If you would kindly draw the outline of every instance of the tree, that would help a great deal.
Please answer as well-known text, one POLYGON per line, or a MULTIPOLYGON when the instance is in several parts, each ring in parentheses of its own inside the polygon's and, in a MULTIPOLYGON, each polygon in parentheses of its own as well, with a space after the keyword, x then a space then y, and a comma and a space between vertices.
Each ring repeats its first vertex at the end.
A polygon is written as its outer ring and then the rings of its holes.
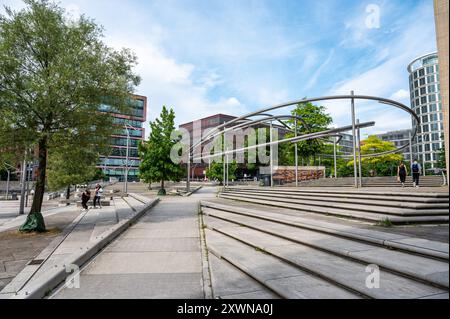
MULTIPOLYGON (((329 114, 325 113, 325 107, 323 106, 315 105, 310 102, 305 103, 299 103, 295 109, 291 113, 292 115, 300 117, 306 124, 299 120, 297 122, 297 136, 298 136, 310 133, 320 132, 326 130, 332 122, 332 118, 329 114)), ((297 146, 299 155, 304 158, 308 158, 313 157, 313 163, 315 166, 316 159, 316 155, 321 153, 323 150, 324 142, 318 138, 309 140, 297 142, 297 146)), ((280 163, 287 165, 294 165, 295 149, 295 143, 280 144, 280 163)), ((295 120, 291 118, 288 122, 293 131, 295 128, 295 120)), ((288 133, 285 137, 287 138, 294 137, 295 133, 288 133)))
MULTIPOLYGON (((366 173, 371 170, 375 171, 379 175, 392 175, 399 162, 403 160, 403 155, 401 154, 392 153, 390 154, 373 157, 365 157, 361 159, 362 166, 362 170, 366 173)), ((371 154, 380 153, 397 149, 392 142, 383 141, 376 136, 372 135, 365 140, 361 141, 361 154, 364 155, 371 154)), ((350 160, 347 164, 347 166, 353 166, 353 160, 350 160)))
POLYGON ((106 46, 102 41, 102 29, 83 15, 77 21, 65 19, 65 10, 47 0, 24 0, 27 7, 17 13, 6 7, 6 16, 0 15, 0 117, 4 123, 0 127, 0 136, 4 135, 9 142, 16 140, 28 147, 38 146, 38 171, 33 202, 26 222, 20 229, 24 231, 45 231, 45 225, 41 212, 45 185, 48 154, 67 140, 105 136, 110 133, 113 126, 111 116, 99 112, 101 104, 109 104, 113 110, 125 110, 129 99, 129 94, 139 82, 139 77, 133 73, 132 69, 136 63, 136 56, 128 50, 116 51, 106 46))
POLYGON ((161 182, 161 188, 158 194, 165 195, 166 193, 164 186, 164 182, 168 180, 175 181, 180 181, 184 174, 183 168, 178 164, 173 163, 170 156, 171 149, 178 141, 172 135, 175 130, 175 126, 174 122, 175 116, 173 109, 168 110, 164 105, 159 118, 150 123, 150 133, 149 140, 142 143, 139 147, 139 155, 141 159, 140 168, 140 178, 148 183, 155 182, 161 182))
MULTIPOLYGON (((218 180, 222 185, 224 180, 223 176, 224 172, 223 168, 224 164, 222 163, 217 162, 213 162, 210 167, 206 171, 206 176, 211 180, 218 180)), ((236 178, 235 174, 238 166, 235 160, 232 162, 228 163, 228 179, 231 180, 237 179, 236 178)))

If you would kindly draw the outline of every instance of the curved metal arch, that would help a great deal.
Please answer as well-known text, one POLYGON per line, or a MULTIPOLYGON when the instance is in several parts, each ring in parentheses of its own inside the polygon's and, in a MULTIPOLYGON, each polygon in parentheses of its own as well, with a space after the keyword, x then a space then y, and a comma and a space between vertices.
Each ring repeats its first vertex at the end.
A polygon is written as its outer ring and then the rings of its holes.
MULTIPOLYGON (((239 121, 240 120, 251 118, 253 116, 259 115, 267 112, 285 107, 304 103, 321 101, 349 99, 350 100, 369 100, 376 101, 380 103, 393 106, 406 112, 413 116, 418 123, 420 123, 420 119, 415 112, 405 105, 399 102, 389 99, 374 96, 362 95, 338 95, 334 96, 328 96, 313 98, 309 98, 287 102, 285 103, 275 105, 252 112, 236 118, 218 126, 214 129, 210 131, 207 135, 190 148, 192 149, 202 144, 205 140, 209 140, 215 131, 219 131, 223 128, 239 121)), ((372 154, 361 155, 361 157, 374 157, 396 153, 409 146, 416 136, 417 134, 418 126, 416 126, 409 142, 403 146, 394 150, 372 154)))

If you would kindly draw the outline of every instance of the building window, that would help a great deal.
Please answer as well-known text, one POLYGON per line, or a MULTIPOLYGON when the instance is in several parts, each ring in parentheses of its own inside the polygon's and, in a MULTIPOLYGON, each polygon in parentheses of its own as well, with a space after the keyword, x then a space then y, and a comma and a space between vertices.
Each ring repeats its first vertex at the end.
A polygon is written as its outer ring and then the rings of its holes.
POLYGON ((426 96, 422 96, 424 97, 421 97, 421 104, 426 104, 427 102, 426 96))
POLYGON ((433 131, 439 131, 438 124, 439 123, 433 123, 431 124, 430 125, 430 130, 433 131))
POLYGON ((431 161, 431 154, 427 153, 429 154, 425 154, 425 157, 426 161, 431 161))
POLYGON ((430 85, 429 87, 428 85, 428 93, 434 93, 436 90, 434 85, 430 85))
POLYGON ((425 84, 425 78, 421 78, 420 80, 419 78, 419 82, 420 86, 426 85, 425 84))
POLYGON ((422 125, 422 132, 429 132, 429 126, 427 123, 426 125, 422 125))
POLYGON ((427 73, 429 74, 434 72, 434 67, 432 66, 428 66, 426 69, 427 73))
POLYGON ((435 102, 436 100, 436 96, 437 95, 433 94, 428 96, 430 97, 428 98, 430 102, 435 102))
POLYGON ((431 114, 429 115, 430 121, 430 122, 437 121, 438 121, 438 114, 436 113, 431 114))
POLYGON ((419 69, 419 77, 420 77, 424 76, 424 72, 425 73, 423 68, 421 69, 419 69))
POLYGON ((430 104, 430 112, 435 112, 437 110, 436 105, 437 104, 430 104))

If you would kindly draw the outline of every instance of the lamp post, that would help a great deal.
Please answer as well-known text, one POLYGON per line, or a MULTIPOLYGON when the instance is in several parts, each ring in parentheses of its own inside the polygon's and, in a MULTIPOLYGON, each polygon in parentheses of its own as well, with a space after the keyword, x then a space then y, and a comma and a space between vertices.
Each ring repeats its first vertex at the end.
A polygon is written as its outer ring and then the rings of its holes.
POLYGON ((351 91, 351 97, 352 95, 351 102, 351 111, 352 129, 353 147, 353 151, 354 181, 354 187, 358 189, 358 176, 356 158, 356 132, 355 125, 356 127, 355 118, 355 105, 353 95, 354 97, 354 91, 351 91))
POLYGON ((129 128, 134 129, 136 130, 137 128, 127 124, 124 125, 127 134, 126 153, 126 157, 124 183, 124 193, 127 194, 128 192, 128 173, 129 155, 129 141, 130 139, 129 128))

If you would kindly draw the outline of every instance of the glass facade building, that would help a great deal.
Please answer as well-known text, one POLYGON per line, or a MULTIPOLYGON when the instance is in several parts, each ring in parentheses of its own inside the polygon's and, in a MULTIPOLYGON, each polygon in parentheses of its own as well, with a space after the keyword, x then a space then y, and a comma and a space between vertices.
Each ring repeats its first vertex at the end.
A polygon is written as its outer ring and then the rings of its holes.
MULTIPOLYGON (((396 148, 399 148, 405 146, 409 142, 411 131, 410 129, 403 129, 405 130, 400 130, 388 132, 382 134, 378 134, 377 137, 384 141, 387 141, 393 143, 396 148)), ((404 160, 409 161, 411 159, 409 146, 407 148, 402 151, 403 157, 404 155, 404 160)))
POLYGON ((100 162, 97 167, 102 169, 106 176, 111 179, 116 179, 120 181, 124 180, 126 166, 127 140, 129 134, 128 147, 128 181, 137 181, 138 177, 140 161, 138 153, 138 146, 140 142, 144 140, 145 134, 143 124, 146 120, 147 100, 146 96, 132 95, 132 106, 128 113, 121 113, 114 110, 108 105, 104 104, 100 106, 101 111, 110 113, 114 118, 114 123, 119 128, 111 137, 111 153, 107 156, 100 156, 100 162))
POLYGON ((439 158, 439 152, 443 145, 444 140, 443 137, 444 132, 443 123, 442 103, 440 94, 439 71, 438 58, 437 53, 432 53, 417 58, 408 65, 410 93, 411 107, 416 113, 420 119, 419 124, 412 118, 412 123, 413 131, 417 126, 418 132, 413 145, 413 158, 424 164, 425 168, 434 168, 439 158))

